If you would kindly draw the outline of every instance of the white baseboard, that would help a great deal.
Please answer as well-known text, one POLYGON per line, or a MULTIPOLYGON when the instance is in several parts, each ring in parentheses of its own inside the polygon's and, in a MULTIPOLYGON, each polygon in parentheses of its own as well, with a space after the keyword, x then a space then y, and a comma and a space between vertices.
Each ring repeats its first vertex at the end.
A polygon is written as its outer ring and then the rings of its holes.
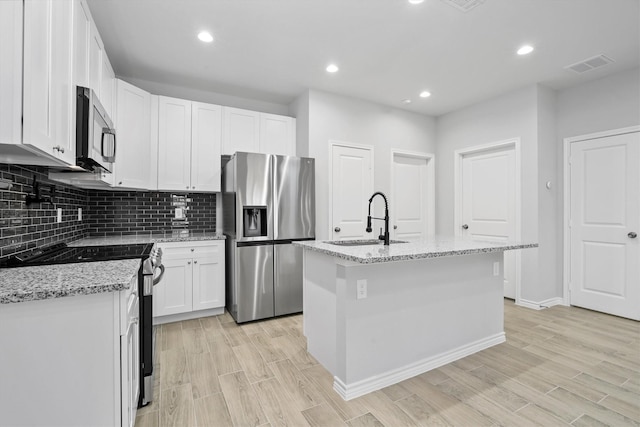
POLYGON ((181 313, 172 315, 160 316, 153 318, 153 325, 156 325, 181 321, 204 317, 219 315, 224 313, 224 307, 219 307, 221 308, 217 308, 181 313))
POLYGON ((540 310, 551 307, 557 305, 565 305, 564 300, 561 296, 541 301, 533 301, 524 299, 520 299, 516 304, 517 305, 528 308, 536 310, 540 310))
POLYGON ((334 377, 334 390, 345 400, 350 400, 366 394, 394 384, 444 365, 495 345, 505 342, 505 333, 503 332, 497 334, 454 349, 390 371, 350 384, 346 384, 337 377, 334 377))

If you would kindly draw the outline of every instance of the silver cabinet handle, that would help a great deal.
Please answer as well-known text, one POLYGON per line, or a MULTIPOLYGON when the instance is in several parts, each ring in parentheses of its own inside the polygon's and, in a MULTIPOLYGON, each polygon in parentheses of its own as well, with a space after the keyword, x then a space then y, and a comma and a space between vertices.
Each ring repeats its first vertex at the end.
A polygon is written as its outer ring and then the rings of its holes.
POLYGON ((633 239, 637 237, 637 233, 635 232, 629 232, 627 236, 632 239, 633 239))
POLYGON ((336 232, 340 232, 341 230, 341 228, 339 227, 335 227, 334 230, 336 232))
POLYGON ((189 186, 186 186, 186 189, 189 189, 189 186))
POLYGON ((466 230, 470 227, 466 224, 465 224, 461 226, 463 227, 462 228, 465 230, 466 230))
POLYGON ((188 265, 191 265, 191 261, 188 261, 188 265))
POLYGON ((191 252, 194 252, 194 248, 191 248, 191 252))
POLYGON ((60 153, 64 153, 64 147, 63 147, 59 145, 58 146, 54 146, 53 149, 60 152, 60 153))
POLYGON ((197 264, 197 260, 194 260, 194 264, 197 264))
POLYGON ((394 225, 393 228, 395 230, 399 227, 396 225, 394 225))

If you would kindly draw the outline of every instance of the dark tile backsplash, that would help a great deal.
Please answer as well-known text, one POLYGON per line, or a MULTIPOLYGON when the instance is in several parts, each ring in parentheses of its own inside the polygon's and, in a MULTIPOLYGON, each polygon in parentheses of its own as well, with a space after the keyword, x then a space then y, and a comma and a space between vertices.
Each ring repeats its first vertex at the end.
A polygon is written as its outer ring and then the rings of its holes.
MULTIPOLYGON (((89 235, 94 236, 100 236, 116 234, 134 234, 166 231, 171 230, 174 216, 171 193, 165 192, 132 192, 90 191, 88 200, 87 222, 89 226, 89 235)), ((216 216, 215 217, 216 203, 215 195, 210 193, 192 193, 187 196, 191 200, 188 204, 189 208, 186 214, 189 230, 197 230, 210 231, 215 230, 216 216)))
MULTIPOLYGON (((12 182, 11 189, 0 189, 0 260, 17 253, 52 243, 72 241, 82 237, 158 232, 171 230, 174 209, 171 203, 171 192, 165 192, 85 190, 48 180, 48 169, 36 166, 20 166, 0 163, 0 178, 12 182), (42 194, 49 195, 50 186, 54 186, 53 205, 48 203, 33 203, 27 206, 25 197, 33 192, 32 183, 34 174, 39 182, 42 194), (57 213, 55 208, 62 208, 63 215, 61 224, 56 222, 57 213), (78 221, 78 208, 82 208, 83 221, 78 221)), ((195 231, 214 231, 216 222, 216 202, 215 193, 199 194, 189 194, 189 209, 186 213, 188 224, 187 229, 195 231)))

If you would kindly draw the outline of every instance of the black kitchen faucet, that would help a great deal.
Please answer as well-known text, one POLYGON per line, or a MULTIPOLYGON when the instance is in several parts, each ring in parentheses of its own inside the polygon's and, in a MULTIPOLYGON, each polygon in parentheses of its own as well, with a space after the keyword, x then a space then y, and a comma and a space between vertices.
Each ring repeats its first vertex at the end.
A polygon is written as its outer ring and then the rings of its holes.
POLYGON ((388 202, 386 196, 381 192, 375 192, 369 200, 368 214, 367 221, 367 225, 366 232, 372 232, 371 221, 372 220, 371 213, 371 204, 376 195, 380 195, 384 199, 385 205, 385 214, 384 218, 377 218, 373 217, 373 219, 384 220, 385 225, 384 234, 380 234, 379 237, 380 240, 384 240, 384 245, 390 245, 389 234, 389 219, 388 202))

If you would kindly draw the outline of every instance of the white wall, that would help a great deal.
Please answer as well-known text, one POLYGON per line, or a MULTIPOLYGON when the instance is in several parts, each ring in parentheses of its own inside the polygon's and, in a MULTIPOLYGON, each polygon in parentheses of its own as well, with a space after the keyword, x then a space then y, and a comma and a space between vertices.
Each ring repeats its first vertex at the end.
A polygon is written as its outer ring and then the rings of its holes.
POLYGON ((306 91, 295 99, 289 107, 289 115, 296 118, 296 155, 300 157, 309 157, 309 91, 306 91))
POLYGON ((391 148, 431 153, 435 153, 435 119, 424 115, 409 112, 356 99, 319 91, 312 90, 308 94, 309 116, 309 127, 308 146, 309 156, 316 159, 316 239, 330 239, 330 223, 328 178, 329 174, 329 141, 334 140, 374 146, 374 190, 390 193, 391 148))
POLYGON ((289 115, 289 106, 266 102, 208 91, 161 83, 132 78, 122 78, 127 82, 153 94, 219 105, 245 109, 275 114, 285 115, 289 115))
MULTIPOLYGON (((437 121, 436 182, 437 211, 436 219, 438 235, 454 235, 454 152, 459 149, 516 138, 520 139, 521 155, 521 192, 522 196, 521 213, 521 237, 523 241, 538 242, 538 126, 537 122, 539 86, 532 85, 439 117, 437 121)), ((538 278, 538 249, 522 250, 521 297, 531 301, 538 293, 540 285, 538 278)))
POLYGON ((557 250, 557 240, 561 234, 557 214, 557 209, 560 204, 558 196, 559 181, 557 174, 558 159, 556 152, 556 92, 551 89, 538 85, 537 119, 538 151, 538 241, 540 248, 538 255, 539 270, 538 279, 541 285, 527 290, 527 294, 531 301, 544 301, 562 295, 562 261, 557 250), (550 182, 550 189, 545 185, 550 182))

